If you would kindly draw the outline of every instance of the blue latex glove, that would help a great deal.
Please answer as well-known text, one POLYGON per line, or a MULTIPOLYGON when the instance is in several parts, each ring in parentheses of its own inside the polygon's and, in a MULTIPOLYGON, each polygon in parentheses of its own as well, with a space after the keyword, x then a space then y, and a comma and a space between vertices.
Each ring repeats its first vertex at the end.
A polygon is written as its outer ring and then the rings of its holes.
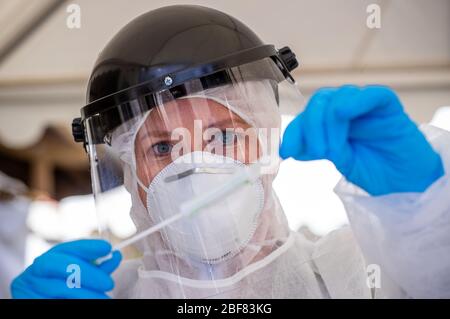
POLYGON ((379 86, 369 86, 362 88, 354 86, 344 86, 340 88, 323 88, 316 92, 308 103, 305 110, 290 123, 285 132, 279 155, 284 159, 291 157, 298 160, 306 160, 327 159, 333 162, 338 170, 352 183, 360 187, 372 195, 381 195, 400 192, 422 192, 445 173, 439 153, 435 152, 418 128, 405 113, 397 96, 390 88, 379 86))
POLYGON ((98 265, 93 263, 97 258, 105 256, 111 252, 111 245, 107 242, 103 240, 78 240, 59 244, 34 260, 33 264, 12 281, 11 288, 12 298, 84 298, 88 299, 99 298, 110 298, 104 293, 114 288, 114 283, 110 275, 118 266, 122 258, 120 252, 115 251, 110 259, 98 265), (69 288, 66 282, 71 273, 67 267, 73 264, 78 265, 80 270, 80 288, 69 288))

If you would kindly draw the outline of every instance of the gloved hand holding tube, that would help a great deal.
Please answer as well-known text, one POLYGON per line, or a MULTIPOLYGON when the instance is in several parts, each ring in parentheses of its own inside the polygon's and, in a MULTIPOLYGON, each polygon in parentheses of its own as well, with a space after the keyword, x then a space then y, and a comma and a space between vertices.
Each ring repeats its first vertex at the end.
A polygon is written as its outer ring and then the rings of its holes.
POLYGON ((362 88, 348 85, 340 88, 323 88, 313 95, 304 111, 295 118, 286 129, 280 151, 280 156, 284 159, 291 157, 297 160, 308 160, 327 159, 333 162, 346 179, 374 196, 403 192, 422 192, 445 173, 440 156, 431 146, 413 121, 409 119, 395 93, 387 87, 377 86, 369 86, 362 88))

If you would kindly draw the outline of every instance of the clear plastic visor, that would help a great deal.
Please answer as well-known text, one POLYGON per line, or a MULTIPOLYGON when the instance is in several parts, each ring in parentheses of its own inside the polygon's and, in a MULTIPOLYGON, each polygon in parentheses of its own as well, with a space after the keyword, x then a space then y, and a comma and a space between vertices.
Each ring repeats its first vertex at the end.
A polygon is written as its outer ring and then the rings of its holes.
MULTIPOLYGON (((102 235, 113 241, 141 233, 162 223, 167 225, 143 237, 135 246, 140 252, 124 251, 135 256, 143 256, 145 271, 154 274, 177 278, 180 284, 185 279, 212 282, 232 277, 253 263, 263 259, 285 243, 289 233, 286 220, 271 187, 277 168, 280 133, 280 103, 298 103, 298 106, 283 106, 288 108, 301 107, 302 97, 295 85, 286 81, 271 59, 266 59, 225 71, 229 82, 219 86, 212 86, 199 79, 190 81, 175 90, 166 90, 151 96, 153 107, 148 107, 148 97, 141 97, 128 103, 121 115, 121 106, 117 108, 119 116, 125 120, 106 136, 104 144, 89 143, 92 177, 102 235), (177 217, 186 203, 233 182, 234 177, 234 185, 212 201, 199 206, 181 218, 177 217), (253 163, 261 164, 261 175, 253 178, 236 177, 253 163), (263 68, 265 76, 259 78, 254 74, 260 74, 263 68)), ((86 124, 88 133, 96 131, 89 119, 86 124)))

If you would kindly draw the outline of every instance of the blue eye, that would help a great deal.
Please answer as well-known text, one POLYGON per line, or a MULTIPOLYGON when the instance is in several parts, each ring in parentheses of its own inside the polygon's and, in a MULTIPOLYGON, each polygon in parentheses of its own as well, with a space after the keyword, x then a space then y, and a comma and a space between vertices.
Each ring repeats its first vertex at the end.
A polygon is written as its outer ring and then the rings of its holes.
POLYGON ((232 145, 235 140, 235 134, 233 132, 227 131, 222 131, 222 133, 220 137, 221 138, 221 142, 225 145, 232 145))
POLYGON ((170 143, 166 142, 160 142, 153 145, 152 144, 152 148, 155 154, 159 156, 161 156, 166 155, 170 153, 172 149, 172 145, 170 143))

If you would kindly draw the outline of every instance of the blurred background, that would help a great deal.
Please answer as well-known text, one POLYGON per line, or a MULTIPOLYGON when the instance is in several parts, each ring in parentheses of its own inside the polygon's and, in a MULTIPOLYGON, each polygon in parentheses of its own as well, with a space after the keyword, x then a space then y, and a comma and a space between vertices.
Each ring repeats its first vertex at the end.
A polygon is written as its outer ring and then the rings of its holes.
MULTIPOLYGON (((86 84, 92 67, 99 52, 118 30, 135 17, 149 10, 172 4, 197 4, 216 8, 240 19, 256 32, 267 43, 273 44, 278 48, 288 45, 297 55, 301 66, 292 73, 306 99, 319 87, 347 84, 387 84, 397 91, 408 113, 418 123, 430 122, 450 131, 450 11, 450 0, 344 0, 193 0, 189 1, 133 0, 81 0, 77 1, 47 0, 0 0, 0 172, 0 297, 8 297, 8 282, 38 255, 57 242, 96 234, 97 222, 91 188, 87 157, 81 145, 74 143, 70 131, 72 119, 78 116, 85 99, 86 84), (369 15, 367 9, 370 4, 377 4, 381 10, 381 28, 369 28, 366 22, 369 15), (80 28, 67 27, 68 7, 72 4, 78 5, 81 11, 80 28)), ((332 191, 341 176, 328 161, 301 162, 287 160, 281 167, 275 186, 292 228, 304 232, 314 239, 346 223, 346 217, 341 203, 332 191)), ((118 238, 128 237, 133 231, 133 225, 124 226, 130 203, 126 194, 120 191, 111 200, 112 221, 110 227, 118 238)), ((284 127, 302 109, 300 104, 297 109, 282 109, 284 127)))

